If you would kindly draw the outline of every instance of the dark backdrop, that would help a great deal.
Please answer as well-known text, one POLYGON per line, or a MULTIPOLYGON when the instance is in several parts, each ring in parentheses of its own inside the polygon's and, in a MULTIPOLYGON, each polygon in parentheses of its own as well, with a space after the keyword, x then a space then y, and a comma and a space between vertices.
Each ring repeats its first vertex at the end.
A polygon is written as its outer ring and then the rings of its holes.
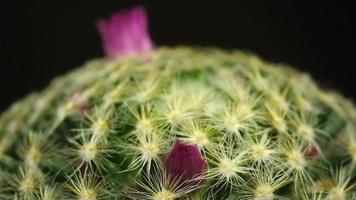
POLYGON ((290 64, 310 73, 324 84, 340 90, 350 97, 356 98, 356 79, 353 70, 355 66, 355 19, 355 7, 351 1, 318 1, 311 0, 307 2, 283 0, 279 1, 266 0, 202 1, 195 1, 168 0, 160 1, 154 0, 142 2, 117 0, 104 0, 100 1, 80 0, 41 1, 37 0, 14 0, 1 3, 2 22, 0 27, 1 39, 0 80, 0 110, 4 109, 12 102, 33 90, 38 90, 46 86, 52 78, 82 64, 87 59, 102 56, 99 38, 94 25, 95 19, 102 16, 107 16, 118 9, 127 8, 140 3, 147 5, 150 23, 150 32, 156 44, 161 45, 170 45, 187 44, 216 46, 226 48, 240 48, 254 52, 268 60, 290 64))

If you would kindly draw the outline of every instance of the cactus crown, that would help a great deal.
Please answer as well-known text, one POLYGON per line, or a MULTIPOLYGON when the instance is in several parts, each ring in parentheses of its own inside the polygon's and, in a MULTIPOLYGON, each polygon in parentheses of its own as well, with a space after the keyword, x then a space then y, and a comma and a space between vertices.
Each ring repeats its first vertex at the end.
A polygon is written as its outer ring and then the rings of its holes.
POLYGON ((337 93, 320 89, 308 75, 300 73, 288 66, 266 62, 251 54, 239 51, 226 51, 209 48, 164 47, 146 53, 127 56, 116 60, 98 59, 90 61, 83 67, 56 79, 43 92, 31 94, 13 105, 1 115, 0 128, 0 199, 86 199, 150 199, 157 200, 180 199, 253 199, 260 200, 283 199, 351 199, 355 197, 354 175, 356 160, 356 111, 352 103, 337 93))

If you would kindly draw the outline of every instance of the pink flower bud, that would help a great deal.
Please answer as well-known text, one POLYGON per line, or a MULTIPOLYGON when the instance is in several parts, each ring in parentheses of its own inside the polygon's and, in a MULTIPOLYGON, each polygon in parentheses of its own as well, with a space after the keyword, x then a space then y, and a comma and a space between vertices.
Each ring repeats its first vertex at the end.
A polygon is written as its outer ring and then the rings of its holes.
POLYGON ((318 156, 319 153, 317 147, 315 145, 311 145, 308 149, 306 153, 305 152, 305 157, 308 159, 313 159, 318 156))
POLYGON ((200 184, 202 181, 207 168, 207 165, 200 152, 199 148, 195 145, 190 145, 186 144, 179 140, 177 140, 174 145, 167 157, 165 163, 165 168, 168 175, 174 179, 182 182, 189 183, 196 185, 200 184))
POLYGON ((76 108, 75 110, 76 114, 81 120, 85 120, 85 114, 90 112, 92 108, 90 104, 88 102, 87 98, 83 92, 84 91, 78 90, 77 90, 73 92, 71 96, 71 100, 75 103, 76 108))
POLYGON ((99 19, 96 24, 102 40, 102 45, 105 52, 107 56, 112 57, 118 57, 124 55, 136 53, 140 53, 150 51, 153 49, 153 44, 151 40, 148 32, 147 25, 146 13, 144 7, 140 6, 134 8, 131 10, 120 11, 112 15, 110 19, 99 19))

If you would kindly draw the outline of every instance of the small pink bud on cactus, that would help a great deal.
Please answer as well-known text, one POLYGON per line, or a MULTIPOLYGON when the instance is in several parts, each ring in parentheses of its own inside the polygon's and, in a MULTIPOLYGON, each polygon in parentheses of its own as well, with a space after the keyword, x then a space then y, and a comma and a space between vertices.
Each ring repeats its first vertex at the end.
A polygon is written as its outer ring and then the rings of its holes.
POLYGON ((138 6, 131 10, 121 11, 113 14, 110 19, 99 19, 96 24, 102 40, 102 45, 106 55, 113 58, 118 57, 123 55, 139 53, 150 51, 153 49, 153 44, 150 38, 148 31, 146 13, 144 7, 138 6))
POLYGON ((317 147, 315 145, 311 145, 308 149, 306 153, 305 152, 305 157, 308 159, 313 159, 318 156, 319 153, 317 147))
POLYGON ((203 177, 207 169, 207 165, 200 152, 199 148, 195 145, 190 145, 186 144, 179 140, 177 140, 174 145, 167 157, 165 163, 165 169, 169 176, 176 180, 187 183, 198 185, 203 181, 203 177))
POLYGON ((90 112, 92 108, 87 99, 87 97, 84 92, 80 90, 77 90, 73 92, 71 96, 71 100, 75 103, 76 107, 75 111, 77 116, 84 121, 86 113, 88 113, 90 112))

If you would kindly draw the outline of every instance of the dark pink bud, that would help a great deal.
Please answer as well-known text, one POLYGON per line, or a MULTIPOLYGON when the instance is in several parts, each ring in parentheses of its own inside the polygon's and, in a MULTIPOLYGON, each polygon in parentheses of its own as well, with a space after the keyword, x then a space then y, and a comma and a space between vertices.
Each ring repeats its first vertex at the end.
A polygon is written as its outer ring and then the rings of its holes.
POLYGON ((74 102, 76 106, 76 112, 77 116, 81 118, 83 121, 85 118, 85 114, 90 112, 92 108, 90 104, 88 103, 87 98, 83 92, 79 90, 77 90, 72 93, 71 98, 74 102))
POLYGON ((110 19, 99 19, 96 24, 102 40, 102 45, 105 52, 107 56, 112 57, 116 57, 129 54, 145 52, 153 50, 153 44, 148 33, 146 13, 144 7, 139 6, 130 10, 120 11, 112 15, 110 19))
POLYGON ((92 109, 91 105, 87 103, 84 103, 80 105, 79 108, 78 113, 79 111, 78 115, 79 113, 80 117, 84 119, 85 118, 85 114, 90 113, 91 109, 92 109))
POLYGON ((316 157, 317 155, 318 157, 318 150, 316 146, 315 145, 311 145, 308 149, 306 153, 305 152, 305 157, 308 159, 312 159, 316 157))
POLYGON ((174 145, 167 157, 165 163, 165 168, 168 175, 174 179, 179 180, 182 182, 186 182, 198 185, 202 182, 205 173, 207 168, 207 165, 200 152, 199 148, 195 145, 190 145, 186 144, 179 140, 177 140, 174 145))

